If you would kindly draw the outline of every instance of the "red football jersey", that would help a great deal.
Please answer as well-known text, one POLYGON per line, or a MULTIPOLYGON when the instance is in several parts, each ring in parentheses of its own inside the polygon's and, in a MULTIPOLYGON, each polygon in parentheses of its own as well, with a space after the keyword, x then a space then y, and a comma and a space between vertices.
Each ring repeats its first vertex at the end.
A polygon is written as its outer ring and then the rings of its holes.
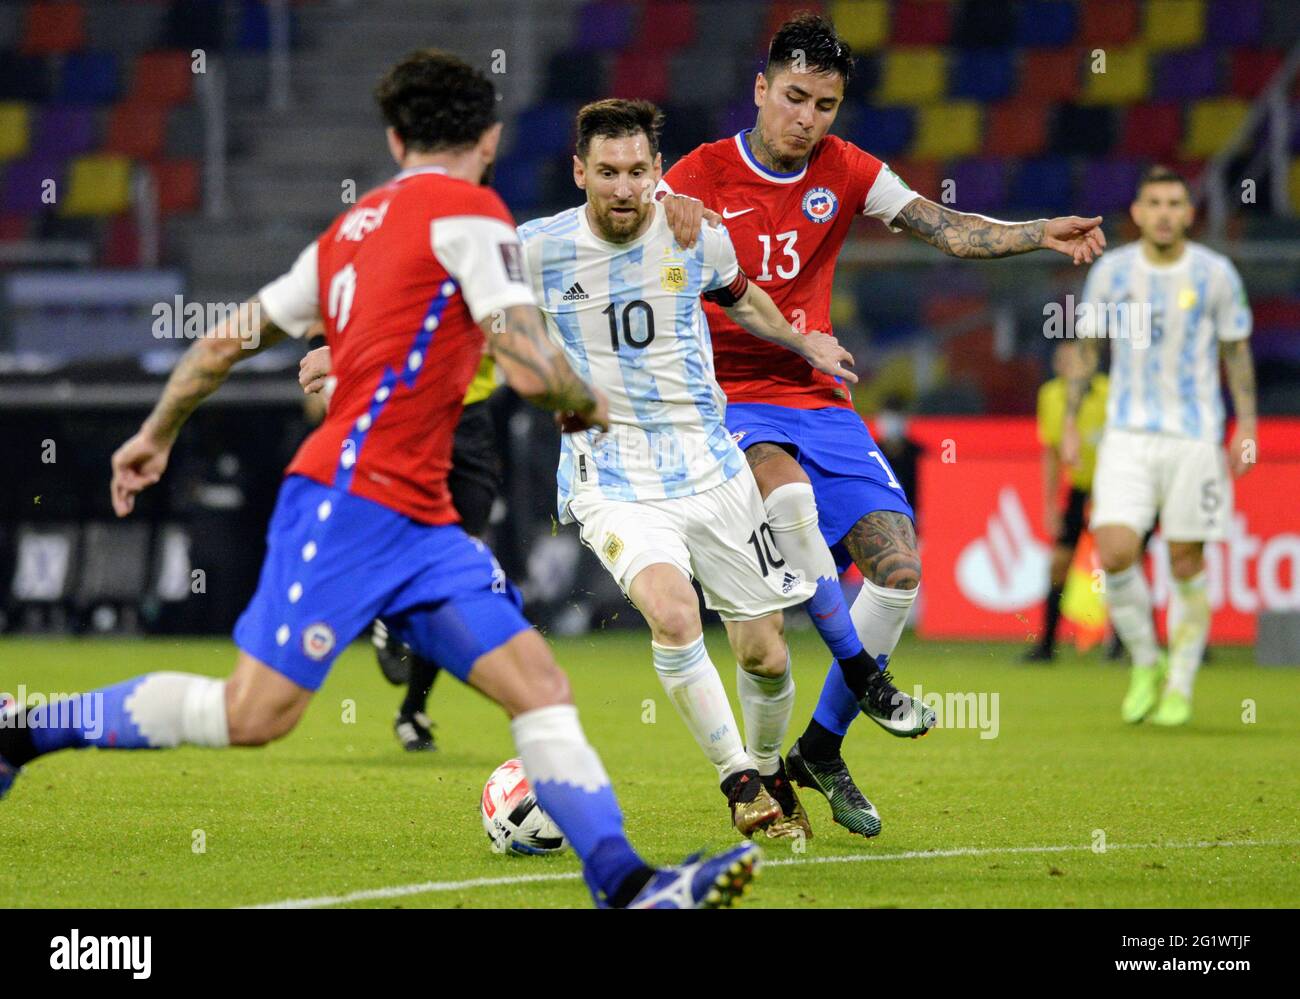
POLYGON ((293 269, 258 293, 270 319, 292 335, 302 336, 318 317, 323 318, 336 384, 324 422, 306 439, 286 471, 365 497, 427 524, 458 522, 447 485, 453 438, 467 387, 485 350, 479 323, 496 309, 535 303, 523 271, 519 242, 509 210, 492 190, 449 177, 437 168, 417 168, 366 194, 301 254, 293 269))
MULTIPOLYGON (((818 143, 804 168, 792 174, 774 173, 754 159, 744 134, 700 146, 673 165, 663 178, 661 189, 697 198, 723 215, 742 270, 770 295, 784 316, 798 329, 831 333, 830 306, 835 264, 855 214, 863 213, 888 223, 916 195, 878 159, 836 136, 828 135, 818 143)), ((841 380, 812 369, 804 359, 779 346, 750 335, 728 318, 722 308, 705 302, 712 337, 717 379, 731 402, 771 403, 802 408, 852 405, 848 386, 841 380)))

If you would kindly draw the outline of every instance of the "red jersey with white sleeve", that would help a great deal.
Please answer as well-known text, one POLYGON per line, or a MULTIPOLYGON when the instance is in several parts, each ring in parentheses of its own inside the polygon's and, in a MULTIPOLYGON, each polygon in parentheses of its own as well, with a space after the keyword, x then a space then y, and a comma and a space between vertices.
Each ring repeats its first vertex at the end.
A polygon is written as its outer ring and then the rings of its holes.
POLYGON ((479 323, 498 309, 536 304, 522 267, 522 253, 511 214, 495 191, 447 176, 439 167, 409 169, 363 197, 302 252, 291 270, 258 292, 262 307, 276 325, 298 338, 322 317, 336 384, 324 422, 307 438, 286 470, 374 501, 426 524, 447 524, 459 521, 447 485, 453 438, 466 390, 485 349, 479 323))
MULTIPOLYGON (((784 316, 799 330, 831 333, 830 306, 835 264, 855 215, 864 214, 890 224, 904 206, 917 197, 882 161, 838 137, 828 134, 818 143, 804 168, 792 174, 774 173, 755 159, 742 132, 731 138, 699 146, 672 166, 661 181, 659 190, 694 197, 723 216, 743 272, 770 295, 784 316)), ((791 351, 746 333, 717 306, 706 302, 705 309, 712 337, 717 380, 731 403, 768 403, 801 408, 852 407, 849 388, 842 380, 815 370, 791 351)))

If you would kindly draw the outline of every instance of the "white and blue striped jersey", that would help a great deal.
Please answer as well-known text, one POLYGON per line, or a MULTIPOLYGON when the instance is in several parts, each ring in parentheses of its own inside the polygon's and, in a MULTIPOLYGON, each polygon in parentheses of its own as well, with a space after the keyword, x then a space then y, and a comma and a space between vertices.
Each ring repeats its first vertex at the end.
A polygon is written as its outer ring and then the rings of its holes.
POLYGON ((1107 407, 1107 427, 1221 442, 1224 430, 1224 413, 1219 374, 1219 342, 1248 338, 1252 329, 1252 317, 1240 277, 1229 258, 1189 240, 1181 258, 1174 265, 1156 266, 1146 259, 1138 242, 1104 254, 1089 270, 1075 328, 1077 336, 1100 336, 1111 340, 1110 386, 1107 407))
POLYGON ((745 459, 725 428, 725 397, 715 379, 711 339, 699 295, 728 286, 739 273, 735 252, 726 230, 704 226, 696 246, 686 251, 676 244, 659 207, 645 233, 631 242, 616 245, 599 238, 590 228, 585 205, 519 226, 527 271, 553 341, 561 347, 576 372, 608 395, 611 427, 604 435, 593 430, 564 435, 558 471, 558 504, 561 523, 572 522, 568 504, 577 495, 591 489, 612 500, 635 501, 693 495, 721 484, 744 469, 745 459))

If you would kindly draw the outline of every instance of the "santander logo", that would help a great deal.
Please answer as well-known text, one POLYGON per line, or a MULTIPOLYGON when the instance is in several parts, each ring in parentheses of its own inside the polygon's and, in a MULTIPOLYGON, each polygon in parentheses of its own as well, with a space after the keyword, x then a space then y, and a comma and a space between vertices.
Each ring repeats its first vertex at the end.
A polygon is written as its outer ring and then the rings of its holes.
POLYGON ((984 536, 976 539, 966 546, 958 557, 955 569, 957 583, 964 596, 973 603, 988 610, 1002 612, 1016 611, 1031 605, 1042 598, 1048 573, 1049 549, 1036 539, 1017 491, 1012 486, 1004 486, 999 492, 997 508, 988 518, 984 536))

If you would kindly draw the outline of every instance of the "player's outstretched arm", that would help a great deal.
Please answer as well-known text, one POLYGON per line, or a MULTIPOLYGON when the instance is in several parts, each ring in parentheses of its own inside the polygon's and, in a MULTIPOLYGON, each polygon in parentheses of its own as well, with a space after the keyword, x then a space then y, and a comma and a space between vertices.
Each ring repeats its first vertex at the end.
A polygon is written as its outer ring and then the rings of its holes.
POLYGON ((919 196, 910 202, 895 216, 892 224, 927 242, 952 256, 975 259, 987 259, 1015 255, 1039 249, 1050 249, 1072 257, 1074 264, 1090 263, 1103 252, 1106 242, 1101 226, 1102 218, 1061 217, 1016 223, 1003 222, 978 215, 956 211, 919 196))
POLYGON ((859 379, 850 369, 854 362, 851 354, 832 336, 815 331, 805 335, 793 328, 767 293, 755 284, 748 282, 744 292, 729 306, 726 301, 715 298, 731 319, 751 334, 787 348, 805 358, 813 368, 855 384, 859 379))
POLYGON ((1233 402, 1236 423, 1228 452, 1229 465, 1235 478, 1244 475, 1257 460, 1257 445, 1256 385, 1252 353, 1249 346, 1249 338, 1221 343, 1221 353, 1233 402))
POLYGON ((136 495, 159 480, 167 465, 170 450, 182 426, 196 407, 222 384, 234 364, 279 342, 287 335, 267 317, 255 296, 207 332, 184 353, 170 375, 159 400, 136 434, 116 450, 112 458, 111 498, 116 515, 123 518, 133 510, 136 495))
POLYGON ((548 339, 540 313, 534 306, 518 305, 494 312, 480 323, 488 344, 509 385, 522 396, 541 408, 553 411, 560 415, 562 429, 569 432, 595 427, 603 431, 608 429, 608 404, 603 395, 585 382, 574 372, 563 353, 548 339))

